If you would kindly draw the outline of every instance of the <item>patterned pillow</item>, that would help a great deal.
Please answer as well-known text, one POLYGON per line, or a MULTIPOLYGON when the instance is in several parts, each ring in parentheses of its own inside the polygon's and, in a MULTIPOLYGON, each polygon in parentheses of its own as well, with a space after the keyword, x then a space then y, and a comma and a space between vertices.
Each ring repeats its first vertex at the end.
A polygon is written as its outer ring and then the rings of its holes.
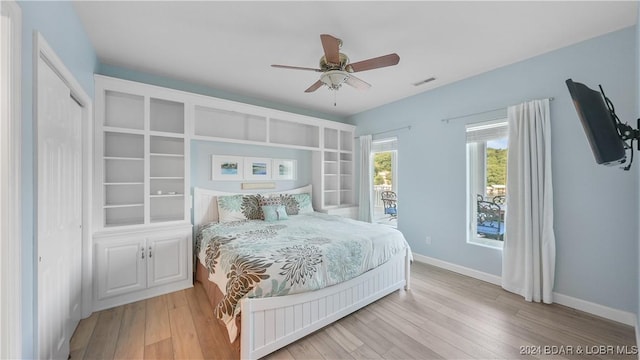
POLYGON ((263 219, 263 214, 259 202, 262 197, 261 195, 244 195, 240 194, 238 195, 222 196, 218 197, 218 208, 219 222, 223 223, 235 221, 250 220, 259 220, 263 219))
POLYGON ((296 200, 298 202, 299 210, 299 214, 308 213, 312 213, 314 212, 311 195, 310 193, 304 193, 300 194, 292 194, 292 195, 296 200))
POLYGON ((288 215, 284 206, 282 205, 265 205, 261 207, 263 212, 265 221, 269 222, 288 219, 288 215))
POLYGON ((282 203, 285 207, 288 215, 296 215, 304 213, 309 213, 314 211, 312 205, 311 196, 308 192, 303 194, 281 194, 280 197, 282 203))
POLYGON ((282 203, 280 197, 261 197, 259 200, 259 204, 261 207, 264 206, 277 206, 282 205, 282 203))

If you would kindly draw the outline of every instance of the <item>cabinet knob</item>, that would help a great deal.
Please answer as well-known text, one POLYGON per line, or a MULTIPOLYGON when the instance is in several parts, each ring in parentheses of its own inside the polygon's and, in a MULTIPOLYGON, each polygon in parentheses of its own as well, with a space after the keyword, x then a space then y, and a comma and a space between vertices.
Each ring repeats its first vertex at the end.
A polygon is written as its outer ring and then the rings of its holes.
POLYGON ((141 258, 144 259, 145 257, 144 247, 142 247, 141 250, 141 258))

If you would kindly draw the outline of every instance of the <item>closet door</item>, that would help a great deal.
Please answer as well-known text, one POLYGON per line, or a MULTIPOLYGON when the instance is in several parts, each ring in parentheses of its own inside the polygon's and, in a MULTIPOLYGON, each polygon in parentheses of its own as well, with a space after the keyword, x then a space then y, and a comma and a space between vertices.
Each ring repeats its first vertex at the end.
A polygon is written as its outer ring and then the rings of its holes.
POLYGON ((81 286, 81 277, 72 273, 81 270, 78 248, 81 248, 82 200, 82 154, 81 123, 69 89, 47 63, 40 58, 38 66, 37 99, 37 205, 38 305, 37 323, 38 333, 38 357, 42 359, 57 358, 67 358, 69 351, 69 341, 75 326, 71 318, 71 311, 79 307, 79 294, 81 286))

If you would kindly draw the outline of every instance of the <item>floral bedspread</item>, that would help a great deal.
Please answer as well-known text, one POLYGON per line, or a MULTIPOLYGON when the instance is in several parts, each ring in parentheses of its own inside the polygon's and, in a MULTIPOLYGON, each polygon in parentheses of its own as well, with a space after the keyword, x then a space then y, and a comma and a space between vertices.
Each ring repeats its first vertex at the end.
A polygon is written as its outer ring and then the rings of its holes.
POLYGON ((226 323, 230 339, 233 343, 237 335, 235 317, 239 312, 239 301, 244 297, 260 297, 279 296, 315 290, 349 280, 384 263, 396 254, 409 247, 401 232, 387 226, 361 222, 321 213, 308 213, 290 217, 286 220, 271 222, 252 220, 208 224, 202 228, 198 234, 196 248, 199 260, 209 271, 209 279, 217 284, 225 298, 215 307, 215 315, 226 323))

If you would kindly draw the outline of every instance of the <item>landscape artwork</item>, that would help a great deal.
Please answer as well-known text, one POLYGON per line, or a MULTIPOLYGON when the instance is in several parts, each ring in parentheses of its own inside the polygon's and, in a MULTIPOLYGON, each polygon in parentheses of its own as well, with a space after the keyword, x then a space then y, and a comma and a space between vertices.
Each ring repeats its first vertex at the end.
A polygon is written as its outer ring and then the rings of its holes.
POLYGON ((271 180, 271 159, 267 158, 244 158, 245 163, 245 167, 244 180, 271 180))
POLYGON ((216 155, 212 155, 212 180, 243 180, 243 164, 244 158, 236 156, 216 155))
POLYGON ((288 159, 273 159, 273 169, 274 173, 272 177, 275 180, 296 180, 296 161, 288 159))

